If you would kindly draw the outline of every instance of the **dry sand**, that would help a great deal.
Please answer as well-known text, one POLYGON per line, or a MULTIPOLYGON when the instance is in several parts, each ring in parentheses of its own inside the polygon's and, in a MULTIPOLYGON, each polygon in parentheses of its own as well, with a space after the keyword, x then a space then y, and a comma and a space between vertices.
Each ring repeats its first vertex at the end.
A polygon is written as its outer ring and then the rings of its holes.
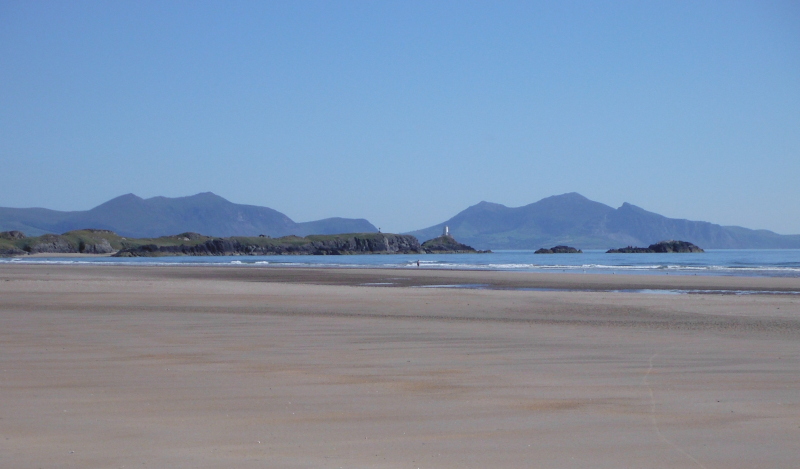
POLYGON ((603 291, 637 289, 800 291, 800 279, 654 276, 571 275, 359 269, 333 270, 236 267, 173 267, 0 265, 0 468, 98 468, 133 467, 418 468, 521 467, 554 468, 797 468, 800 452, 800 294, 646 294, 603 291), (416 288, 423 285, 486 284, 494 289, 416 288), (557 289, 523 291, 508 288, 557 289))

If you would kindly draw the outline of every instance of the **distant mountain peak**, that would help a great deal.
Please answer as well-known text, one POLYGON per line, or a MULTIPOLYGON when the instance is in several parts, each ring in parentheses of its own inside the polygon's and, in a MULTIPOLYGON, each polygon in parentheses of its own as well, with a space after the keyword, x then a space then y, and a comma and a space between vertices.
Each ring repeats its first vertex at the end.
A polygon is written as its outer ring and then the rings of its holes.
POLYGON ((576 192, 570 192, 562 194, 551 196, 543 199, 540 201, 551 200, 560 200, 581 201, 589 201, 591 200, 582 195, 576 192))
POLYGON ((106 203, 114 201, 117 201, 132 200, 138 201, 145 200, 140 197, 132 193, 128 193, 114 198, 106 202, 106 203))
POLYGON ((188 196, 175 197, 155 196, 146 200, 180 200, 207 201, 211 200, 218 201, 222 201, 229 202, 228 200, 222 197, 211 192, 203 192, 188 196))
POLYGON ((209 198, 213 199, 217 199, 228 200, 212 192, 208 191, 204 192, 198 193, 192 196, 188 196, 187 198, 198 198, 209 199, 209 198))
POLYGON ((128 193, 114 198, 103 203, 90 210, 95 210, 107 208, 112 207, 121 207, 141 204, 145 200, 140 197, 132 193, 128 193))
POLYGON ((482 201, 475 205, 471 207, 474 208, 507 208, 506 206, 501 204, 490 202, 484 201, 482 201))
POLYGON ((71 212, 49 211, 45 212, 25 209, 0 211, 0 231, 20 228, 29 233, 61 233, 77 229, 91 228, 111 230, 124 236, 137 237, 155 237, 184 232, 198 232, 211 236, 255 236, 262 234, 277 237, 289 234, 307 235, 312 234, 333 234, 378 231, 371 223, 362 219, 333 218, 297 224, 285 215, 271 208, 251 205, 236 204, 212 192, 203 192, 194 195, 181 197, 168 197, 158 196, 144 199, 131 193, 116 197, 87 211, 71 212))
POLYGON ((592 200, 574 191, 548 197, 522 207, 511 208, 483 201, 457 214, 445 222, 410 233, 422 240, 434 238, 440 234, 442 225, 446 225, 465 243, 483 249, 534 249, 552 245, 567 244, 581 248, 596 249, 629 244, 651 244, 664 239, 684 239, 709 248, 800 248, 800 235, 780 235, 734 227, 723 227, 706 222, 669 218, 625 202, 617 209, 592 200))
POLYGON ((657 216, 661 217, 663 215, 660 215, 637 206, 629 203, 625 201, 617 210, 618 212, 652 216, 657 216))
POLYGON ((565 205, 582 204, 600 204, 597 202, 591 201, 591 200, 576 192, 568 193, 547 197, 528 205, 529 206, 537 205, 541 206, 555 205, 561 206, 565 205))

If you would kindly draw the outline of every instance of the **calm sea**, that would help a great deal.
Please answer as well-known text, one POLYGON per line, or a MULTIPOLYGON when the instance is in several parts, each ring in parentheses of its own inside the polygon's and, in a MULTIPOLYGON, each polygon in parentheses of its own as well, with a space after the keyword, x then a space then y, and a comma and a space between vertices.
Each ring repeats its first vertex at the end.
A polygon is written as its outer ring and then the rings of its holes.
POLYGON ((712 275, 790 277, 800 277, 800 250, 708 250, 704 253, 684 254, 607 254, 603 251, 587 251, 582 254, 561 254, 537 255, 527 250, 506 250, 485 254, 369 255, 324 256, 236 256, 202 257, 116 258, 107 257, 89 258, 10 258, 0 259, 0 263, 59 264, 184 265, 219 265, 261 267, 343 267, 417 269, 417 260, 423 269, 455 269, 542 272, 597 273, 668 275, 712 275))

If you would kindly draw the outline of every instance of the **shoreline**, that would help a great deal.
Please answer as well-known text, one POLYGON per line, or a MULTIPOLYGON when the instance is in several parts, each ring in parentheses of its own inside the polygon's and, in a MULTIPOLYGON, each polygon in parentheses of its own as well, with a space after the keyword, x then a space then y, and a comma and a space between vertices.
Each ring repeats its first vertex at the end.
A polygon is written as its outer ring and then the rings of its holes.
POLYGON ((740 292, 774 294, 800 294, 800 277, 782 277, 707 275, 671 275, 527 272, 491 270, 360 267, 302 267, 231 265, 202 265, 186 264, 164 265, 112 264, 64 264, 4 263, 0 266, 0 278, 4 272, 16 272, 31 275, 48 270, 66 275, 88 271, 113 277, 127 276, 127 271, 134 272, 134 276, 152 276, 168 278, 201 279, 214 279, 222 281, 248 281, 286 283, 296 283, 393 288, 408 287, 432 289, 533 291, 645 293, 650 292, 667 292, 720 294, 740 292))
POLYGON ((21 259, 30 258, 95 258, 112 257, 116 252, 104 254, 71 253, 41 253, 29 254, 22 256, 11 256, 12 259, 17 258, 21 259))
POLYGON ((784 254, 769 249, 764 252, 731 250, 727 252, 685 255, 680 254, 652 255, 645 254, 613 255, 608 261, 594 254, 581 261, 576 255, 567 255, 562 259, 511 252, 487 254, 494 257, 431 254, 418 256, 411 255, 323 256, 177 256, 130 258, 117 258, 107 254, 52 254, 44 253, 0 259, 0 264, 74 264, 113 265, 131 264, 155 266, 233 267, 281 269, 292 268, 356 270, 379 269, 392 269, 402 272, 417 270, 444 272, 449 271, 525 273, 585 275, 630 275, 644 277, 711 277, 800 278, 800 250, 784 254))

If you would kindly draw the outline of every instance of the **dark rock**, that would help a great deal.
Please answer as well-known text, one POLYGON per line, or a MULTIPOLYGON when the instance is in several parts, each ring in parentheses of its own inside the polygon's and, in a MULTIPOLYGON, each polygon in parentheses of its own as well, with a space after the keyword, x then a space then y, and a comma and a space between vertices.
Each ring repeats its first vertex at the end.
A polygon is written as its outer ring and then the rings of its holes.
POLYGON ((559 245, 552 248, 553 253, 558 253, 556 254, 565 253, 582 253, 582 250, 574 248, 574 247, 559 245))
POLYGON ((491 252, 489 251, 479 251, 470 246, 457 242, 451 235, 443 235, 441 236, 427 241, 422 244, 423 251, 428 254, 439 253, 480 253, 491 252))
POLYGON ((112 253, 115 251, 107 239, 101 239, 94 243, 86 243, 82 241, 79 246, 79 252, 89 254, 107 254, 112 253))
POLYGON ((560 245, 549 249, 545 248, 541 248, 534 252, 534 254, 551 254, 574 253, 582 253, 582 250, 567 246, 560 245))
POLYGON ((653 244, 646 248, 628 246, 624 248, 607 250, 607 253, 701 253, 705 251, 692 243, 684 241, 668 240, 670 241, 663 241, 653 244))
POLYGON ((704 250, 690 242, 684 241, 668 240, 649 245, 651 246, 647 247, 657 253, 702 253, 704 250))
POLYGON ((99 254, 109 254, 115 251, 109 240, 102 236, 106 235, 117 236, 112 232, 107 230, 86 229, 75 232, 68 232, 63 235, 47 234, 36 237, 26 237, 20 231, 3 233, 5 239, 20 240, 16 244, 21 250, 15 247, 5 248, 3 255, 12 255, 46 253, 76 253, 99 254))
POLYGON ((655 252, 647 248, 628 246, 623 248, 613 249, 608 250, 607 253, 651 253, 655 252))
POLYGON ((22 239, 26 237, 24 233, 20 231, 13 230, 11 231, 0 232, 0 239, 6 239, 13 240, 22 239))
POLYGON ((20 249, 13 247, 9 247, 7 248, 0 248, 0 257, 5 257, 20 256, 25 255, 28 253, 20 249))
POLYGON ((46 234, 34 239, 34 243, 25 246, 23 249, 31 254, 42 253, 75 253, 79 252, 78 248, 66 238, 60 235, 46 234))

